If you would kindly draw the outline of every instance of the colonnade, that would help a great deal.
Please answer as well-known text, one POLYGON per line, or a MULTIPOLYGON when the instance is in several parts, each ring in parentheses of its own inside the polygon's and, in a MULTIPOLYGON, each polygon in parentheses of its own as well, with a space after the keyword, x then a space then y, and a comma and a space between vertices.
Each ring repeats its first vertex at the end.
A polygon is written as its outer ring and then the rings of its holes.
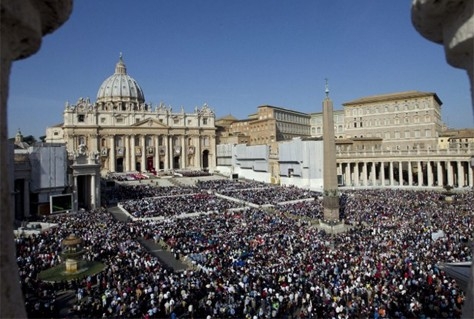
POLYGON ((470 158, 449 159, 408 159, 404 158, 396 159, 361 159, 353 160, 345 159, 337 161, 337 174, 341 176, 338 183, 347 186, 424 186, 430 187, 450 185, 448 186, 459 187, 474 186, 474 180, 473 167, 471 167, 470 158))

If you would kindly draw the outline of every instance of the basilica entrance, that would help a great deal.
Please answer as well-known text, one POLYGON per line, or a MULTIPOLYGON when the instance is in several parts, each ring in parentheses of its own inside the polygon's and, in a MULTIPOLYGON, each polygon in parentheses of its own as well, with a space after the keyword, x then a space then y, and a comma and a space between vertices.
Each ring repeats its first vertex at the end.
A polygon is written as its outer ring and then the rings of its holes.
POLYGON ((153 157, 147 157, 146 168, 147 171, 153 171, 154 169, 153 161, 153 157))
POLYGON ((179 169, 180 167, 180 156, 174 156, 173 159, 173 169, 179 169))
POLYGON ((204 150, 203 152, 202 159, 202 166, 204 170, 208 170, 209 166, 209 152, 208 150, 204 150))
POLYGON ((91 201, 90 203, 91 195, 90 197, 91 191, 92 191, 90 187, 91 185, 90 176, 86 175, 81 175, 83 176, 77 176, 77 187, 76 192, 77 196, 78 208, 90 209, 91 207, 91 201))
POLYGON ((116 161, 116 172, 123 172, 123 158, 117 158, 116 161))

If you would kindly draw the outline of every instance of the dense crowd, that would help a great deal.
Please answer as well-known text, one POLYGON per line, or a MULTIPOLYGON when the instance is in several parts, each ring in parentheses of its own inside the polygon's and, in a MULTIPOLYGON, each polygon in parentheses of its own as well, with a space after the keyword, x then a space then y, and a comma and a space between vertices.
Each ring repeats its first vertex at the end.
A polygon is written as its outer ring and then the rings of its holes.
POLYGON ((194 213, 221 212, 231 208, 235 208, 244 206, 244 204, 240 202, 234 201, 219 197, 213 194, 205 193, 197 193, 190 195, 186 195, 159 197, 152 197, 125 201, 120 203, 121 206, 135 218, 166 217, 178 216, 178 215, 194 213))
MULTIPOLYGON (((76 295, 71 317, 170 318, 325 318, 460 318, 464 293, 439 265, 445 262, 471 260, 472 253, 467 241, 472 240, 474 199, 473 192, 458 194, 455 202, 440 201, 438 191, 362 190, 345 193, 343 207, 345 217, 354 227, 342 234, 330 235, 314 227, 315 210, 311 210, 311 202, 320 205, 316 200, 282 206, 270 211, 252 208, 237 210, 220 210, 215 213, 187 218, 168 218, 162 221, 141 220, 124 222, 115 221, 106 210, 87 212, 51 217, 59 225, 42 234, 28 238, 17 238, 18 263, 29 314, 33 317, 55 310, 55 292, 73 289, 76 295), (107 265, 105 270, 94 276, 69 283, 47 284, 36 279, 39 272, 61 262, 59 244, 71 232, 83 237, 87 248, 86 259, 100 261, 107 265), (163 265, 140 245, 142 237, 165 244, 193 266, 186 271, 176 273, 163 265), (433 232, 442 231, 444 235, 434 240, 433 232)), ((293 190, 295 195, 274 196, 279 200, 297 199, 299 191, 293 190)), ((276 191, 287 194, 285 188, 274 187, 276 191)), ((248 194, 240 196, 235 189, 234 197, 247 198, 248 194)))

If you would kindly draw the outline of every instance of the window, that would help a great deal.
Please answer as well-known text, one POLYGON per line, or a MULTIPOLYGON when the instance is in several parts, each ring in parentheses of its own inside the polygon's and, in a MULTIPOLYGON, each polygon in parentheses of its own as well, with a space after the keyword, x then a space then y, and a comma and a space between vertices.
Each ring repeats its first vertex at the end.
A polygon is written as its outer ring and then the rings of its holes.
POLYGON ((105 117, 101 117, 100 120, 100 121, 102 124, 105 123, 106 119, 105 117))
POLYGON ((123 118, 118 118, 116 119, 117 123, 123 123, 123 118))
POLYGON ((426 129, 425 132, 425 137, 431 137, 431 130, 430 129, 426 129))
POLYGON ((207 118, 203 118, 203 125, 207 125, 208 123, 208 119, 207 118))
POLYGON ((85 118, 85 115, 83 114, 79 114, 78 117, 78 122, 84 122, 85 118))
POLYGON ((174 119, 173 123, 176 124, 180 123, 179 122, 179 119, 174 119))
POLYGON ((55 136, 59 135, 59 132, 58 131, 54 131, 53 135, 54 133, 54 137, 55 136))
POLYGON ((405 138, 410 138, 410 131, 405 131, 405 138))
POLYGON ((419 138, 420 136, 420 130, 416 130, 414 131, 415 133, 415 138, 419 138))

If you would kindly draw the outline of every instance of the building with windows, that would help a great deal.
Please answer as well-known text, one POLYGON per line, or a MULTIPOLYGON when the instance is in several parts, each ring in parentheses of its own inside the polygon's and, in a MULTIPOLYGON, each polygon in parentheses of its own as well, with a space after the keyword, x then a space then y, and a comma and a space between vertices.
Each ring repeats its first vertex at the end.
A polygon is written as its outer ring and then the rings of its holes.
MULTIPOLYGON (((447 185, 457 187, 474 186, 473 168, 469 165, 474 152, 474 135, 471 130, 446 130, 441 118, 441 101, 435 93, 414 91, 408 91, 360 98, 343 104, 343 110, 334 111, 334 121, 336 141, 336 156, 338 180, 339 184, 351 187, 423 187, 439 187, 447 185)), ((263 106, 246 120, 233 122, 227 126, 229 132, 243 134, 249 137, 249 145, 269 145, 269 170, 272 182, 288 182, 288 169, 281 169, 280 164, 288 160, 280 156, 278 149, 281 142, 300 137, 304 140, 310 132, 313 137, 322 138, 323 126, 322 113, 307 114, 274 107, 263 106)), ((224 159, 226 152, 217 151, 217 161, 220 171, 226 171, 225 166, 230 162, 224 159)), ((297 141, 287 145, 297 145, 297 141)), ((316 168, 306 167, 310 171, 316 168)))
POLYGON ((343 104, 345 116, 345 126, 344 133, 346 138, 383 138, 383 149, 388 150, 430 149, 436 148, 437 140, 442 128, 441 111, 442 102, 435 93, 414 91, 403 92, 364 97, 343 104))
POLYGON ((161 170, 213 170, 216 162, 215 155, 215 114, 206 103, 201 108, 196 107, 192 113, 186 113, 183 108, 176 110, 162 103, 155 106, 145 102, 145 95, 137 81, 128 75, 121 55, 114 73, 103 82, 98 91, 96 102, 91 102, 89 98, 81 98, 74 104, 66 103, 64 113, 64 123, 47 128, 46 141, 64 142, 70 155, 82 154, 99 158, 101 175, 113 172, 138 171, 143 172, 155 172, 161 170))
MULTIPOLYGON (((323 112, 319 112, 310 114, 311 118, 311 137, 323 137, 323 130, 324 126, 323 119, 323 112)), ((345 138, 344 132, 345 124, 345 117, 344 110, 334 110, 334 130, 336 139, 340 139, 345 138)))

